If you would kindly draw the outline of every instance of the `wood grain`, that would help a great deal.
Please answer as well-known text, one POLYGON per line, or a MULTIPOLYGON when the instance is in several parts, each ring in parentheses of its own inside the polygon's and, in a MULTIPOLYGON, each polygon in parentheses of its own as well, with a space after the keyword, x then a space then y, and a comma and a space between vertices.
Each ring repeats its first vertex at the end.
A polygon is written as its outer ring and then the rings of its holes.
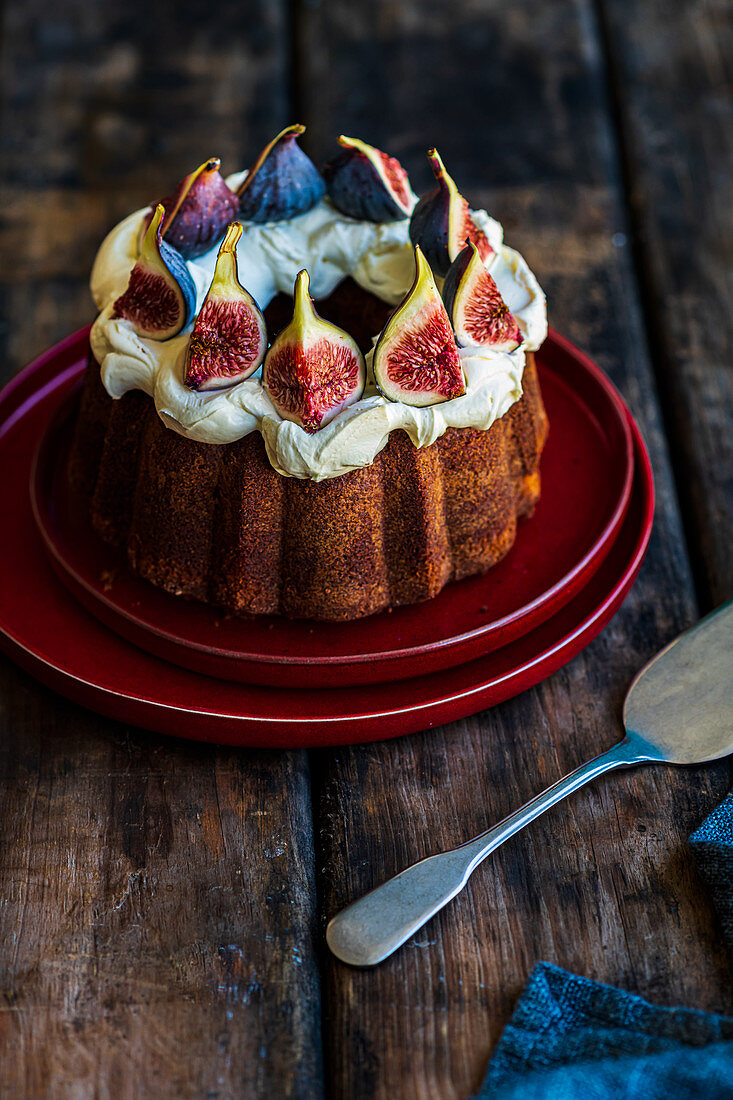
POLYGON ((1 380, 66 333, 88 322, 94 311, 87 287, 91 265, 103 235, 127 213, 168 192, 171 185, 209 155, 220 155, 225 174, 245 167, 289 115, 287 3, 256 0, 218 5, 215 19, 192 0, 182 0, 174 10, 133 0, 123 5, 99 5, 87 0, 67 0, 52 11, 39 0, 5 0, 1 61, 3 180, 1 202, 0 248, 11 261, 0 270, 1 380))
POLYGON ((319 990, 313 959, 313 866, 307 773, 303 754, 233 752, 178 743, 118 726, 77 709, 38 687, 4 662, 2 669, 4 712, 0 782, 3 791, 0 935, 3 946, 0 1058, 4 1096, 100 1096, 121 1097, 269 1095, 307 1097, 320 1093, 319 990))
MULTIPOLYGON (((441 4, 333 4, 312 14, 308 31, 317 73, 329 72, 330 83, 311 108, 325 145, 335 131, 359 134, 399 155, 423 187, 422 152, 435 141, 465 194, 504 221, 508 241, 523 251, 549 295, 551 322, 595 356, 616 381, 640 420, 653 457, 659 495, 654 539, 644 571, 620 615, 586 653, 539 688, 486 714, 402 741, 321 754, 316 772, 323 918, 407 863, 476 834, 581 761, 617 740, 624 687, 642 662, 696 615, 695 598, 667 455, 632 256, 600 39, 591 4, 524 4, 508 13, 505 4, 452 4, 449 17, 441 4)), ((465 894, 375 972, 355 972, 332 962, 325 994, 327 1064, 334 1097, 464 1097, 478 1085, 486 1060, 533 964, 543 958, 636 991, 659 1003, 730 1008, 730 971, 719 947, 708 901, 701 892, 683 840, 727 788, 726 767, 684 774, 667 769, 614 776, 556 809, 503 849, 475 874, 465 894)))
POLYGON ((0 659, 0 1004, 0 1080, 8 1097, 307 1097, 454 1100, 472 1092, 529 970, 543 958, 656 1000, 731 1012, 733 984, 707 897, 688 856, 684 839, 727 789, 728 767, 609 776, 536 822, 479 869, 464 894, 380 969, 351 971, 324 955, 321 926, 340 906, 414 859, 476 833, 617 737, 624 688, 639 665, 699 613, 688 545, 703 604, 730 594, 730 387, 723 342, 731 329, 724 303, 730 140, 724 131, 729 22, 720 6, 575 0, 507 6, 495 0, 333 0, 329 3, 224 3, 213 14, 186 0, 170 15, 136 0, 116 9, 77 0, 52 9, 36 0, 5 0, 0 74, 3 163, 0 286, 1 378, 90 317, 88 270, 103 232, 212 153, 235 171, 286 122, 305 121, 309 148, 318 161, 332 154, 337 133, 355 133, 402 156, 419 191, 431 182, 424 151, 435 142, 464 192, 504 221, 508 241, 523 251, 548 292, 552 323, 593 355, 614 378, 639 418, 654 461, 659 496, 654 536, 643 572, 619 616, 581 656, 541 686, 489 712, 401 741, 313 754, 238 752, 176 742, 111 723, 70 705, 0 659))
POLYGON ((619 90, 618 109, 634 237, 645 286, 648 323, 691 554, 703 605, 709 608, 733 595, 733 371, 733 315, 731 309, 731 272, 733 268, 733 209, 730 198, 733 151, 733 20, 724 4, 659 3, 655 0, 601 0, 614 84, 619 90))
MULTIPOLYGON (((0 847, 0 1078, 3 1097, 224 1097, 250 1095, 311 1098, 322 1094, 319 982, 314 949, 315 892, 308 763, 305 753, 241 753, 178 743, 99 719, 47 692, 2 658, 0 665, 2 741, 0 847)), ((92 258, 104 233, 121 215, 170 189, 170 184, 211 153, 219 153, 228 171, 241 167, 283 123, 287 86, 284 4, 221 5, 211 23, 184 2, 173 21, 142 2, 116 9, 76 0, 56 9, 26 1, 6 3, 2 88, 5 162, 1 246, 0 291, 4 315, 2 372, 6 374, 93 315, 87 287, 92 258)))

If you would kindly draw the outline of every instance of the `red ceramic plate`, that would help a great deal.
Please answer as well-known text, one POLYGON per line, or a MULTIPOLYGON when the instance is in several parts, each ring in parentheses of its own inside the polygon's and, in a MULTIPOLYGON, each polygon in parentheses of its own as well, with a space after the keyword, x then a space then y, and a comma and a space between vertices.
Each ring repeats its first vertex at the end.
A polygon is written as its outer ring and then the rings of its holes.
MULTIPOLYGON (((383 682, 443 670, 500 648, 537 627, 573 599, 601 565, 619 531, 628 505, 633 475, 633 450, 624 403, 603 373, 563 338, 553 334, 538 355, 540 381, 552 428, 542 461, 542 496, 532 519, 522 523, 511 553, 488 574, 450 585, 434 600, 347 624, 317 623, 272 616, 241 619, 166 594, 134 576, 123 558, 95 536, 86 522, 84 505, 69 492, 64 476, 64 462, 76 406, 75 377, 72 371, 44 405, 48 415, 31 486, 37 521, 55 569, 74 595, 106 625, 156 656, 206 674, 237 681, 291 687, 337 686, 383 682)), ((50 377, 53 362, 45 358, 35 368, 40 386, 50 377)), ((78 347, 80 375, 87 346, 82 333, 78 347)), ((62 345, 64 356, 73 354, 73 345, 62 345)))
MULTIPOLYGON (((35 526, 27 491, 34 450, 58 398, 58 380, 44 387, 20 375, 0 396, 0 467, 15 474, 0 481, 0 513, 6 518, 8 535, 0 543, 0 645, 23 667, 51 687, 75 701, 121 721, 180 736, 235 745, 285 747, 336 745, 397 736, 471 714, 512 696, 541 680, 568 661, 601 630, 621 603, 641 564, 652 525, 653 487, 648 457, 642 441, 632 423, 636 459, 634 482, 627 516, 606 560, 589 583, 562 610, 531 633, 482 658, 439 673, 381 685, 321 690, 292 690, 247 686, 199 675, 150 656, 112 632, 84 610, 55 577, 35 526)), ((54 373, 62 382, 77 373, 78 345, 71 339, 54 351, 54 373)))

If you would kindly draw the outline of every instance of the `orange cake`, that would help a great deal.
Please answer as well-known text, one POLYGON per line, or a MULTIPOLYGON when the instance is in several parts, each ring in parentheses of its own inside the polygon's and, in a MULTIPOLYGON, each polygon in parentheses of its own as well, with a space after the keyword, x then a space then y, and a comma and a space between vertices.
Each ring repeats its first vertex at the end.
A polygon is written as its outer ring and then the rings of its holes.
POLYGON ((362 142, 342 137, 340 153, 319 172, 296 142, 303 128, 289 127, 266 147, 248 171, 223 180, 216 159, 205 162, 158 205, 131 215, 111 232, 97 254, 91 288, 101 312, 92 330, 89 362, 69 464, 71 484, 88 498, 92 526, 103 539, 124 549, 132 570, 166 591, 244 614, 274 613, 317 619, 351 619, 435 596, 448 581, 486 571, 507 553, 514 541, 518 518, 530 514, 540 493, 539 461, 547 426, 532 355, 546 334, 545 298, 521 255, 504 246, 501 226, 483 211, 471 211, 434 151, 429 155, 438 186, 417 201, 399 162, 362 142))

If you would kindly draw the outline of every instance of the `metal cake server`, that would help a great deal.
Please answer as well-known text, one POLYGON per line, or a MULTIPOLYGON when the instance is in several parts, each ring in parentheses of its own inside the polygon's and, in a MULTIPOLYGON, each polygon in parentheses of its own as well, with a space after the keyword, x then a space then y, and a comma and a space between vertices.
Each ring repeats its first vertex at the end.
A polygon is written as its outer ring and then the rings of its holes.
POLYGON ((407 868, 344 909, 331 920, 325 933, 329 947, 339 959, 354 966, 372 966, 384 960, 463 889, 473 870, 497 847, 557 802, 598 776, 610 770, 651 762, 687 765, 718 759, 733 752, 733 601, 729 601, 673 641, 651 660, 634 679, 626 696, 623 714, 626 737, 612 748, 579 767, 491 829, 456 848, 431 856, 407 868))

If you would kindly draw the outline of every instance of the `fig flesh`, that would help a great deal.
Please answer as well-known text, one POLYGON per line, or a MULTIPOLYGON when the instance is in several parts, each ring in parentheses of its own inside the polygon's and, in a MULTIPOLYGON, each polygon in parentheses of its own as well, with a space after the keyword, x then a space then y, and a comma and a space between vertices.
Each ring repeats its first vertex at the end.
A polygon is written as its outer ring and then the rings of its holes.
POLYGON ((454 330, 457 343, 461 346, 475 345, 492 348, 499 351, 512 351, 522 343, 522 334, 516 319, 507 307, 495 282, 485 267, 477 248, 472 242, 468 241, 449 269, 443 285, 443 299, 454 330))
POLYGON ((263 368, 263 384, 277 410, 283 418, 297 423, 309 433, 314 433, 331 421, 338 413, 361 398, 366 382, 366 371, 364 359, 355 341, 344 331, 319 317, 309 294, 309 277, 306 270, 301 270, 296 277, 294 292, 294 308, 292 321, 276 338, 266 355, 263 368))
POLYGON ((219 250, 212 282, 192 330, 185 361, 184 382, 191 389, 199 391, 215 390, 243 381, 255 372, 263 360, 267 344, 267 335, 264 319, 254 299, 240 283, 238 278, 236 248, 242 233, 242 226, 235 221, 229 226, 219 250))
POLYGON ((240 215, 243 219, 257 223, 287 220, 307 211, 317 204, 325 193, 324 181, 313 163, 297 144, 297 138, 306 131, 303 125, 293 125, 284 129, 261 152, 238 189, 240 215))
POLYGON ((467 200, 459 193, 453 180, 447 172, 437 151, 433 149, 427 154, 439 186, 420 198, 412 213, 409 232, 412 243, 421 247, 433 271, 442 278, 446 275, 450 265, 464 246, 466 239, 471 240, 476 246, 483 260, 488 259, 494 251, 486 236, 474 222, 471 216, 467 200))
POLYGON ((219 171, 221 161, 217 158, 210 158, 179 182, 173 193, 161 201, 166 211, 161 232, 166 242, 176 248, 185 259, 192 259, 205 253, 213 246, 236 215, 238 210, 238 198, 226 184, 219 171))
POLYGON ((407 174, 398 160, 358 139, 342 136, 338 140, 344 150, 324 166, 323 173, 328 194, 335 206, 342 212, 357 219, 378 222, 402 220, 409 217, 416 198, 411 188, 407 174))
POLYGON ((112 317, 127 319, 139 335, 162 341, 175 336, 185 328, 194 313, 196 300, 196 289, 185 262, 178 252, 161 238, 161 226, 165 212, 162 204, 158 204, 142 240, 139 257, 130 274, 127 290, 114 302, 112 317))
POLYGON ((386 398, 414 406, 429 406, 461 396, 466 392, 464 375, 449 318, 427 261, 420 248, 415 246, 416 272, 414 282, 408 294, 392 315, 379 337, 373 355, 373 367, 376 383, 386 398))

